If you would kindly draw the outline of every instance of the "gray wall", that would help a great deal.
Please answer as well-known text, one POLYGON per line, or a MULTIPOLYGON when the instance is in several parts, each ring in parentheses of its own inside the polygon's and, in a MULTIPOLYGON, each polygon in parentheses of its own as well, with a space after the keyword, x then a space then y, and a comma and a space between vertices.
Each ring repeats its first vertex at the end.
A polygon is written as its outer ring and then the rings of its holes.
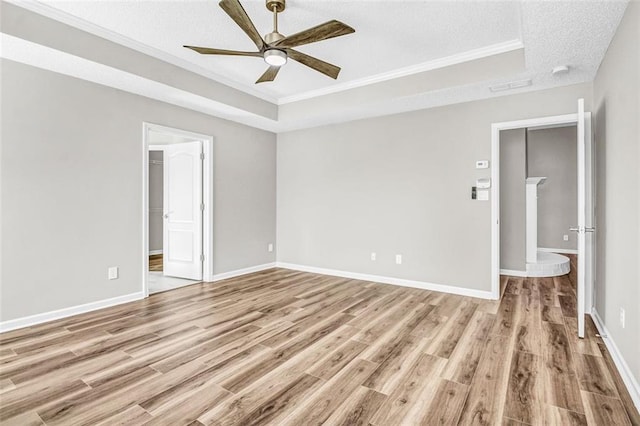
POLYGON ((538 189, 538 247, 561 249, 577 249, 577 234, 568 230, 577 223, 577 126, 566 127, 536 130, 529 130, 527 138, 527 154, 528 176, 533 177, 543 176, 548 178, 538 189), (568 235, 569 241, 563 241, 563 235, 568 235))
POLYGON ((596 191, 597 260, 596 271, 596 309, 605 322, 610 334, 636 378, 640 383, 640 289, 640 67, 640 3, 631 2, 603 61, 594 82, 595 129, 597 186, 596 191), (626 328, 622 328, 619 319, 620 308, 626 309, 626 328))
POLYGON ((142 184, 142 122, 146 121, 214 136, 215 169, 214 174, 214 273, 220 273, 275 261, 273 253, 267 253, 267 243, 275 241, 276 135, 99 85, 8 61, 1 60, 2 143, 1 174, 2 208, 2 263, 0 317, 2 321, 101 300, 141 291, 142 254, 141 250, 142 184), (108 266, 120 266, 120 279, 107 281, 108 266))
POLYGON ((526 196, 525 186, 526 172, 526 152, 525 129, 501 131, 500 136, 500 263, 501 269, 520 271, 526 271, 526 196))
POLYGON ((163 165, 158 163, 154 164, 150 161, 162 162, 163 158, 163 151, 150 151, 149 154, 149 241, 149 251, 157 251, 163 249, 163 182, 163 165))
POLYGON ((592 88, 591 83, 510 96, 285 133, 278 135, 278 261, 443 284, 490 291, 490 202, 470 200, 470 190, 477 178, 489 176, 490 170, 475 170, 474 161, 491 157, 491 123, 576 112, 577 98, 584 97, 590 110, 592 88), (394 264, 394 254, 403 254, 403 265, 394 264), (378 260, 370 261, 370 253, 376 251, 378 260))

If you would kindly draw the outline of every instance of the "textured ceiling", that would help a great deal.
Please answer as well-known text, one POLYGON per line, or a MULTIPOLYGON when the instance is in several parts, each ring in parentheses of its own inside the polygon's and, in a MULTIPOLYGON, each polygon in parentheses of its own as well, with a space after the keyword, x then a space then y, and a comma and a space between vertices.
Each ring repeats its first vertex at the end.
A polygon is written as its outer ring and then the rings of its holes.
MULTIPOLYGON (((232 49, 252 50, 252 42, 217 5, 217 1, 145 1, 138 0, 70 2, 7 0, 17 5, 190 70, 278 104, 277 109, 277 118, 229 102, 166 79, 161 69, 158 75, 120 69, 116 63, 97 61, 91 57, 76 57, 77 49, 65 50, 60 43, 43 46, 21 38, 20 26, 16 24, 12 34, 2 34, 3 49, 0 56, 129 91, 271 131, 283 131, 444 105, 592 81, 627 6, 627 0, 585 0, 557 1, 517 0, 506 2, 466 0, 446 1, 324 1, 290 0, 281 18, 280 31, 290 34, 330 19, 339 19, 357 28, 355 34, 298 48, 303 51, 342 66, 343 70, 337 82, 294 62, 286 65, 275 83, 252 84, 266 67, 260 59, 253 58, 201 56, 180 46, 184 43, 232 49), (490 87, 529 79, 532 84, 504 92, 491 92, 490 87), (557 65, 568 65, 571 72, 553 76, 550 70, 557 65)), ((262 0, 244 0, 243 4, 261 32, 269 32, 271 22, 262 0)))
MULTIPOLYGON (((283 68, 275 82, 258 85, 254 88, 272 98, 281 98, 358 80, 410 66, 521 38, 521 4, 517 1, 499 2, 351 1, 327 1, 287 0, 287 8, 279 17, 279 30, 284 34, 291 34, 331 19, 338 19, 354 27, 357 33, 301 47, 298 50, 343 67, 337 82, 292 60, 283 68)), ((184 44, 243 50, 256 50, 251 41, 214 1, 46 1, 48 5, 109 30, 207 69, 224 77, 249 86, 265 71, 267 65, 259 58, 204 56, 180 47, 184 44)), ((263 0, 240 0, 261 34, 271 31, 272 17, 265 7, 263 0)))

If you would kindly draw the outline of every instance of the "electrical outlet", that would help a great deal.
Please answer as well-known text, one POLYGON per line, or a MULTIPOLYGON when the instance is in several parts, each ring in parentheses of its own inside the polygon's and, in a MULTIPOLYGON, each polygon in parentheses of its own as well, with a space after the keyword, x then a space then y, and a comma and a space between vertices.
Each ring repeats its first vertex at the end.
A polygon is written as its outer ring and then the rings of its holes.
POLYGON ((569 241, 569 236, 567 235, 563 235, 563 240, 565 241, 569 241))
POLYGON ((397 265, 402 264, 402 255, 398 254, 395 257, 395 261, 397 265))
POLYGON ((119 272, 118 267, 109 267, 108 270, 108 280, 114 280, 118 278, 119 274, 119 272))
POLYGON ((622 328, 625 328, 625 310, 624 308, 620 308, 620 324, 622 328))
POLYGON ((376 260, 376 254, 377 253, 373 252, 371 254, 371 260, 374 261, 376 260))
POLYGON ((273 245, 274 244, 270 243, 268 245, 268 252, 273 252, 273 245))

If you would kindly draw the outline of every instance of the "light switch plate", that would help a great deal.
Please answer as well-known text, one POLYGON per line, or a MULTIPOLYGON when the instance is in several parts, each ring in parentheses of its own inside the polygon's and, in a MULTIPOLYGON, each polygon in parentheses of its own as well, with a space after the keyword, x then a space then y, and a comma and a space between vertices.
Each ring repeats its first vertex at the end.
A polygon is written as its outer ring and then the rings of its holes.
POLYGON ((477 200, 484 201, 488 201, 489 199, 489 191, 487 190, 478 190, 477 193, 477 200))
POLYGON ((109 267, 108 270, 108 279, 111 280, 117 279, 119 274, 118 267, 109 267))
POLYGON ((476 181, 476 187, 479 189, 483 189, 490 188, 491 186, 491 179, 489 178, 478 178, 476 181))
POLYGON ((476 169, 485 169, 489 168, 489 161, 487 160, 479 160, 477 161, 476 162, 476 169))

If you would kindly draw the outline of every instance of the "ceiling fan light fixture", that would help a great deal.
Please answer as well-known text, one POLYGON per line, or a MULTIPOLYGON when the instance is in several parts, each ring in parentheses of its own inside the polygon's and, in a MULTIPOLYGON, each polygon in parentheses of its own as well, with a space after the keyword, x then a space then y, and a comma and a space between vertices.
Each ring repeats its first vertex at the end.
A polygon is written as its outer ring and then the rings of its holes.
POLYGON ((264 60, 268 65, 277 67, 285 65, 287 62, 287 55, 284 51, 277 49, 269 49, 264 52, 264 60))

